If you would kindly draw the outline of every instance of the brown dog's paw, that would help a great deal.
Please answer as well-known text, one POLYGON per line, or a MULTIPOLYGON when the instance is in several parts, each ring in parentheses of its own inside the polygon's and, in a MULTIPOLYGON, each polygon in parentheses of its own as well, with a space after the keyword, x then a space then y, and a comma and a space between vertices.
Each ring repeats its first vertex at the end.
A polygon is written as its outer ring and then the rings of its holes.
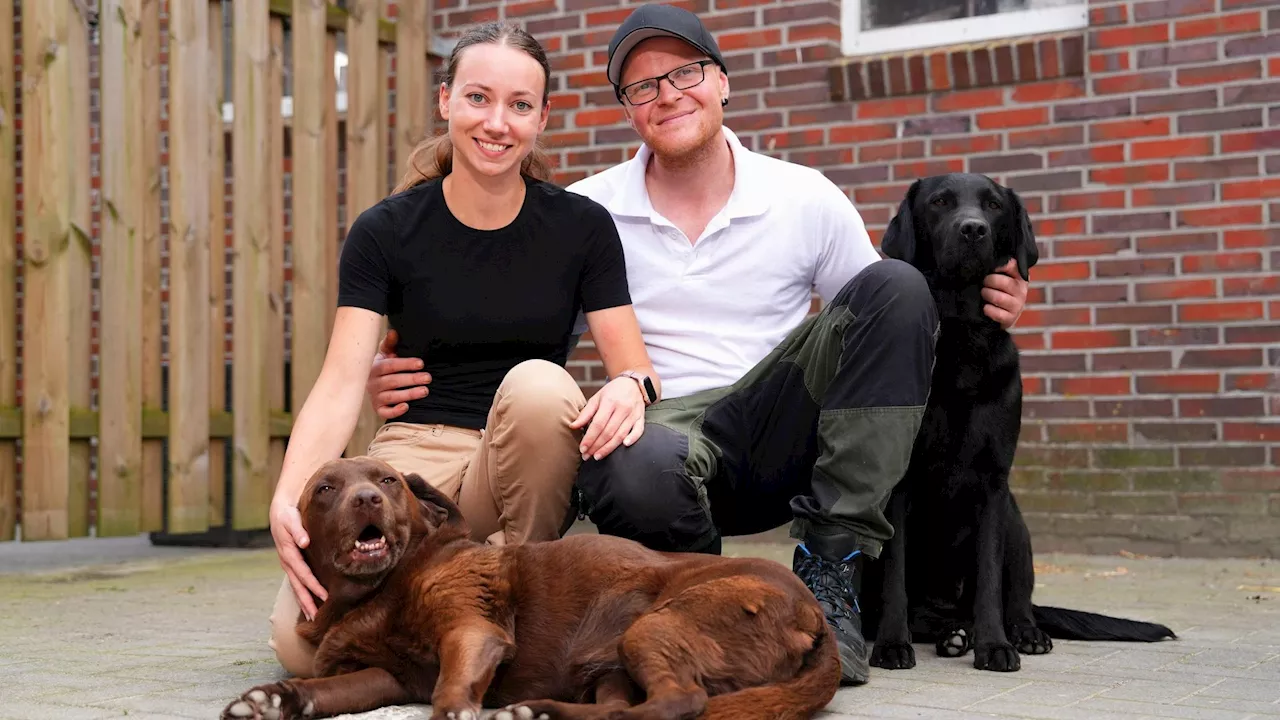
POLYGON ((431 720, 480 720, 480 712, 469 708, 452 710, 444 708, 435 709, 431 720))
POLYGON ((314 707, 311 702, 302 702, 294 688, 284 683, 277 683, 253 688, 227 706, 221 714, 221 720, 289 720, 295 718, 309 718, 313 716, 314 707))
POLYGON ((544 712, 539 713, 529 704, 520 704, 516 705, 511 705, 499 711, 493 716, 493 720, 552 720, 552 716, 544 712))
POLYGON ((913 668, 916 664, 913 646, 908 642, 882 642, 876 641, 869 661, 870 665, 892 670, 913 668))
POLYGON ((1052 640, 1048 634, 1036 627, 1025 625, 1014 625, 1008 628, 1007 634, 1011 642, 1021 654, 1033 655, 1046 654, 1052 650, 1053 646, 1052 640))
POLYGON ((987 670, 999 672, 1014 672, 1020 670, 1020 659, 1017 650, 1009 643, 985 645, 980 642, 974 650, 974 668, 981 670, 987 670))

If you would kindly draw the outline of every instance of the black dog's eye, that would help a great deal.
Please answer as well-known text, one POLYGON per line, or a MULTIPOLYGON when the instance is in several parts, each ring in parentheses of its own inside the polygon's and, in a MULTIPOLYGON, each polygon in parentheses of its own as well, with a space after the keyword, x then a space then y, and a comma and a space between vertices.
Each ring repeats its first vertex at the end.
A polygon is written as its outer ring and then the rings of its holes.
POLYGON ((382 478, 381 482, 385 484, 389 484, 397 482, 397 478, 391 476, 387 476, 382 478))
POLYGON ((992 210, 1001 210, 1001 205, 997 201, 993 200, 988 200, 987 203, 988 208, 992 210))
POLYGON ((938 206, 944 206, 947 204, 948 200, 946 196, 939 196, 932 201, 932 204, 938 206))

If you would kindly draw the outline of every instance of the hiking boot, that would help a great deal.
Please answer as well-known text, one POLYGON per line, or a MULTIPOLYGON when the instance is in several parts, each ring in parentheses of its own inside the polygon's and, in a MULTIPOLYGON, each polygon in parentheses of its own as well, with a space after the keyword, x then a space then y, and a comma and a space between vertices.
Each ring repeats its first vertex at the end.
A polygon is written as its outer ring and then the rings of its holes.
POLYGON ((833 629, 837 641, 842 670, 842 684, 864 684, 870 679, 867 646, 863 636, 855 579, 854 559, 861 553, 855 551, 838 561, 829 560, 810 550, 805 542, 796 547, 793 558, 793 570, 813 593, 823 609, 828 622, 833 629))

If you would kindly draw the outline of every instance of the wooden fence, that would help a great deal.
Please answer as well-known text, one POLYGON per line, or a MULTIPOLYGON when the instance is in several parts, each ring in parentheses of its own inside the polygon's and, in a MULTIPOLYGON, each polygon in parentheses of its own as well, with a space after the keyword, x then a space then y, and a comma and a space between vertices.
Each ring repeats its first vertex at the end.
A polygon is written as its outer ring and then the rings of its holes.
MULTIPOLYGON (((412 145, 427 133, 433 116, 427 1, 401 0, 394 23, 384 17, 382 0, 346 0, 345 9, 317 0, 102 0, 94 17, 87 0, 0 0, 0 490, 0 540, 129 535, 153 530, 174 534, 263 529, 294 407, 299 406, 320 371, 334 314, 340 199, 348 222, 388 191, 412 145), (347 59, 346 107, 339 113, 335 58, 341 34, 347 59), (286 248, 290 253, 290 363, 285 363, 286 248), (99 107, 91 108, 90 63, 97 58, 99 107), (387 104, 393 54, 398 95, 394 114, 387 104), (292 85, 289 118, 281 112, 286 68, 292 85), (231 97, 224 92, 226 51, 231 51, 231 97), (162 100, 161 66, 168 63, 167 103, 162 100), (231 13, 232 38, 224 45, 224 13, 231 13), (291 206, 286 209, 285 168, 291 171, 291 206), (339 163, 345 157, 345 189, 339 188, 339 163), (100 295, 96 313, 91 303, 95 281, 100 295)), ((351 448, 367 445, 378 420, 367 408, 351 448)))

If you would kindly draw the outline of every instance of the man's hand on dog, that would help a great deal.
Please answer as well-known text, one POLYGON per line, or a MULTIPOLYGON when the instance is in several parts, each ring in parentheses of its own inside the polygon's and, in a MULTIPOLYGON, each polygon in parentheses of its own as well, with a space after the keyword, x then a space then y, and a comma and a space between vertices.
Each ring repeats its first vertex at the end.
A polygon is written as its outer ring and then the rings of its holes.
POLYGON ((986 315, 1007 330, 1015 324, 1023 309, 1028 292, 1028 284, 1019 274, 1015 260, 1011 259, 996 272, 986 276, 981 294, 986 303, 983 308, 986 315))
POLYGON ((299 511, 295 505, 279 498, 272 501, 269 513, 270 527, 280 561, 300 607, 308 620, 313 620, 317 612, 315 597, 322 601, 327 597, 327 593, 310 569, 299 548, 309 545, 309 537, 303 528, 299 511))
POLYGON ((393 329, 387 332, 375 357, 366 386, 374 410, 382 420, 392 420, 408 411, 408 401, 426 397, 431 377, 428 372, 420 372, 423 368, 423 361, 418 358, 401 358, 396 355, 395 350, 398 340, 398 333, 393 329))

